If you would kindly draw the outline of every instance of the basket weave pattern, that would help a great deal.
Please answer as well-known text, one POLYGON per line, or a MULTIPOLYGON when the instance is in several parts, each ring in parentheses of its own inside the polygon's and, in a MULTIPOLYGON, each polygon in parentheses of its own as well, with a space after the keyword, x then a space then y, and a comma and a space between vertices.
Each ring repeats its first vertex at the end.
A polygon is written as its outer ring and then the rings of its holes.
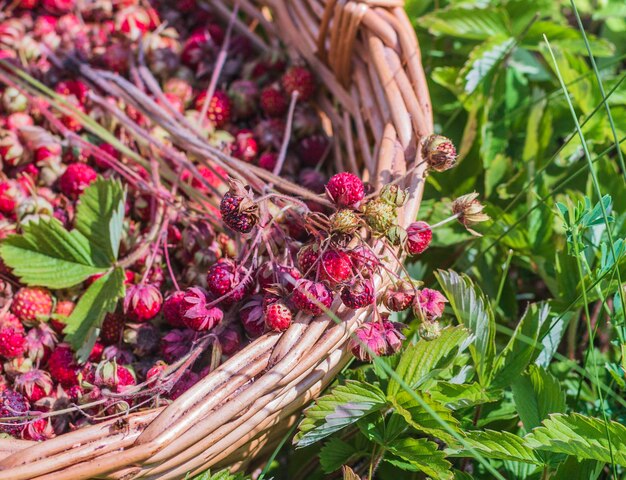
MULTIPOLYGON (((122 478, 177 479, 211 468, 228 466, 243 469, 274 446, 297 419, 297 413, 314 399, 350 359, 346 346, 351 334, 371 311, 344 311, 336 301, 332 308, 343 322, 338 324, 327 316, 312 318, 299 314, 287 332, 265 334, 227 361, 170 405, 81 429, 41 443, 13 440, 0 440, 0 480, 122 478)), ((306 61, 317 74, 327 93, 319 96, 317 104, 332 135, 336 170, 356 173, 377 188, 410 171, 401 185, 410 190, 410 199, 400 213, 400 223, 404 226, 414 220, 420 203, 426 166, 420 157, 420 140, 432 132, 432 112, 417 39, 400 1, 295 0, 254 2, 239 0, 240 11, 259 23, 268 35, 276 37, 306 61)), ((229 8, 219 1, 213 1, 215 9, 227 19, 231 14, 229 8)), ((249 25, 238 20, 234 27, 242 32, 248 31, 249 25)), ((255 46, 265 48, 263 40, 254 36, 255 46)))

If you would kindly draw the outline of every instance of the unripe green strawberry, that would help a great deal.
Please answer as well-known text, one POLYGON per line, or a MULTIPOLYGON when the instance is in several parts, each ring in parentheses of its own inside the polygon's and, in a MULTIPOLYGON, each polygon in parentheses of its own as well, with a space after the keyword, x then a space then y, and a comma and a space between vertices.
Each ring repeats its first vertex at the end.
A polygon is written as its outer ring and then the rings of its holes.
POLYGON ((374 233, 381 235, 385 235, 396 222, 397 216, 395 207, 389 203, 379 198, 371 200, 364 206, 364 215, 366 222, 374 233))

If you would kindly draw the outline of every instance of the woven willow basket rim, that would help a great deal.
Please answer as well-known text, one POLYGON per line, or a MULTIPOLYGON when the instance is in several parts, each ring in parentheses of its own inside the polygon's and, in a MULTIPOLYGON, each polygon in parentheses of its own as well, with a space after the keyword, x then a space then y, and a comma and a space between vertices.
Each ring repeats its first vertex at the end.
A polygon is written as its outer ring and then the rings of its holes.
MULTIPOLYGON (((263 457, 296 421, 298 412, 320 393, 346 364, 349 358, 347 343, 351 334, 369 316, 370 310, 352 311, 343 309, 337 300, 331 308, 343 322, 337 324, 327 316, 312 318, 299 314, 287 332, 265 334, 244 348, 168 406, 131 414, 123 422, 112 420, 80 429, 40 443, 13 439, 0 441, 0 480, 71 480, 97 478, 121 479, 140 478, 177 479, 212 468, 245 469, 255 457, 263 457)), ((294 55, 303 58, 320 78, 328 95, 320 94, 317 103, 332 130, 336 170, 357 172, 377 189, 395 178, 406 175, 401 184, 410 191, 410 200, 400 213, 400 222, 405 226, 416 218, 423 191, 426 164, 421 160, 420 141, 433 131, 432 111, 418 43, 414 30, 400 0, 268 0, 262 1, 238 0, 239 8, 249 17, 256 20, 268 35, 280 39, 294 55)), ((262 50, 268 47, 263 39, 251 33, 246 23, 237 19, 233 27, 250 38, 254 46, 262 50)), ((232 16, 230 8, 219 0, 211 0, 215 10, 226 19, 232 16)))

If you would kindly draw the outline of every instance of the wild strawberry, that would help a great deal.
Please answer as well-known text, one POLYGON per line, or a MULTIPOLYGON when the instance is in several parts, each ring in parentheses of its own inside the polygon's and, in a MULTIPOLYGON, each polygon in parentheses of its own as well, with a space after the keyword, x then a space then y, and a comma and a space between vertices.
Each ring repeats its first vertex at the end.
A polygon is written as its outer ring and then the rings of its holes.
POLYGON ((349 344, 352 354, 359 360, 368 362, 372 361, 373 357, 385 355, 387 353, 388 347, 385 336, 384 328, 380 322, 374 321, 365 324, 358 328, 355 333, 349 344))
POLYGON ((105 317, 100 330, 100 340, 106 345, 119 344, 122 338, 122 333, 126 323, 123 315, 119 313, 108 313, 105 317))
MULTIPOLYGON (((0 328, 0 356, 9 359, 20 357, 23 355, 26 349, 24 332, 23 328, 18 328, 8 325, 2 325, 0 328)), ((6 315, 11 315, 10 313, 6 315)))
POLYGON ((17 202, 21 195, 21 191, 13 182, 9 181, 5 181, 0 183, 0 213, 10 216, 14 214, 17 202))
POLYGON ((106 69, 123 75, 129 69, 130 52, 123 42, 111 41, 105 48, 100 60, 106 69))
POLYGON ((483 213, 484 207, 477 198, 479 194, 475 192, 457 198, 452 205, 452 212, 457 218, 459 222, 467 228, 469 232, 475 235, 480 236, 478 233, 469 228, 469 227, 481 222, 489 220, 490 218, 487 214, 483 213))
POLYGON ((235 117, 239 120, 246 119, 256 112, 259 95, 259 90, 257 85, 254 81, 240 79, 231 83, 228 93, 232 101, 232 106, 235 117))
POLYGON ((2 93, 2 105, 7 113, 11 114, 18 112, 24 112, 28 107, 28 99, 18 88, 14 87, 7 87, 2 93))
POLYGON ((373 283, 369 279, 363 280, 357 279, 351 284, 344 286, 340 294, 341 300, 348 308, 355 309, 363 308, 374 303, 375 299, 373 283))
POLYGON ((347 209, 342 209, 335 212, 329 217, 330 223, 330 233, 337 234, 350 235, 356 232, 356 231, 362 224, 362 223, 359 217, 353 210, 347 209))
POLYGON ((431 341, 437 339, 441 334, 441 324, 437 321, 425 321, 419 324, 418 333, 421 338, 427 341, 431 341))
POLYGON ((232 355, 238 351, 241 345, 241 335, 238 329, 232 327, 228 327, 218 335, 218 336, 222 350, 222 354, 228 356, 232 355))
POLYGON ((382 325, 383 333, 387 347, 386 355, 392 355, 398 352, 402 347, 402 342, 405 338, 401 331, 402 328, 406 328, 406 325, 398 322, 392 322, 387 320, 383 320, 382 325))
POLYGON ((68 344, 58 344, 48 360, 48 371, 53 379, 59 383, 64 387, 70 387, 78 384, 78 372, 79 368, 74 358, 73 353, 68 344))
POLYGON ((219 298, 228 295, 223 301, 227 305, 241 300, 244 296, 251 282, 250 281, 242 282, 245 276, 243 271, 236 266, 234 262, 228 259, 222 259, 210 267, 207 273, 207 287, 210 293, 219 298))
MULTIPOLYGON (((0 393, 0 418, 20 416, 21 415, 25 415, 29 410, 29 404, 25 397, 16 391, 10 389, 6 389, 0 393)), ((23 420, 3 420, 0 424, 0 431, 14 436, 18 436, 24 428, 23 424, 23 420)))
POLYGON ((42 4, 45 9, 51 13, 57 15, 61 15, 69 12, 75 9, 75 0, 43 0, 42 4))
POLYGON ((322 282, 315 282, 301 278, 296 284, 293 294, 292 301, 297 309, 316 316, 321 314, 332 305, 333 297, 332 290, 322 282))
MULTIPOLYGON (((107 155, 118 161, 121 159, 121 153, 112 145, 108 143, 102 143, 97 147, 101 150, 107 155)), ((107 160, 103 159, 102 157, 97 155, 93 155, 92 158, 94 163, 98 168, 103 169, 107 169, 111 167, 111 163, 107 160)))
POLYGON ((411 224, 406 230, 407 235, 406 244, 406 248, 409 254, 414 255, 421 254, 427 249, 431 242, 432 238, 432 231, 428 223, 422 221, 418 221, 411 224))
POLYGON ((53 382, 48 372, 35 368, 16 377, 14 383, 16 391, 22 394, 32 403, 36 402, 42 398, 50 395, 54 387, 53 382))
POLYGON ((51 326, 47 323, 41 323, 27 331, 25 344, 27 357, 36 364, 44 364, 47 360, 58 341, 57 335, 51 326))
POLYGON ((163 305, 163 315, 166 321, 173 327, 180 327, 184 325, 181 309, 181 305, 185 296, 185 292, 179 290, 173 293, 166 298, 163 305))
POLYGON ((243 129, 236 133, 234 142, 232 148, 232 156, 234 157, 250 163, 254 161, 258 153, 258 146, 251 130, 243 129))
POLYGON ((342 172, 331 177, 326 186, 326 192, 330 200, 337 204, 340 207, 357 208, 364 198, 364 186, 361 180, 354 174, 346 172, 342 172))
POLYGON ((143 36, 150 28, 151 20, 150 15, 146 9, 138 6, 131 6, 118 11, 115 17, 115 21, 116 29, 127 37, 132 40, 136 40, 143 36))
POLYGON ((98 364, 95 371, 94 382, 95 385, 101 388, 107 388, 117 393, 121 393, 129 387, 136 384, 136 381, 133 372, 126 367, 118 364, 114 361, 104 360, 98 364))
MULTIPOLYGON (((231 109, 230 100, 227 94, 220 90, 216 90, 211 99, 207 111, 207 117, 215 127, 215 128, 220 129, 226 125, 229 121, 231 116, 231 109)), ((202 92, 196 99, 195 104, 195 108, 201 113, 206 97, 206 92, 202 92)))
POLYGON ((4 130, 0 129, 0 158, 6 165, 14 167, 20 165, 25 158, 24 148, 15 132, 8 130, 4 130))
POLYGON ((285 130, 285 121, 281 118, 269 118, 259 121, 253 129, 254 135, 261 149, 271 149, 277 151, 280 149, 283 141, 285 130))
POLYGON ((286 114, 288 106, 288 102, 283 92, 274 86, 268 86, 263 89, 260 94, 260 107, 265 114, 271 117, 280 117, 286 114))
POLYGON ((9 115, 6 119, 6 125, 7 129, 20 133, 25 130, 33 126, 34 122, 33 118, 29 114, 22 112, 16 112, 9 115))
POLYGON ((221 322, 223 318, 223 311, 217 307, 207 307, 207 300, 205 292, 201 289, 197 287, 192 287, 185 290, 180 306, 180 311, 182 315, 182 320, 185 325, 195 331, 208 331, 221 322))
POLYGON ((260 288, 268 292, 270 292, 277 287, 282 288, 291 293, 297 280, 301 279, 301 273, 297 268, 284 265, 279 265, 268 262, 262 265, 257 272, 257 278, 260 288))
POLYGON ((397 215, 396 208, 389 203, 377 198, 366 203, 363 211, 365 220, 367 224, 374 233, 380 235, 386 235, 397 220, 397 215))
POLYGON ((311 98, 315 91, 315 80, 312 73, 309 69, 299 66, 292 66, 282 76, 282 86, 290 97, 293 92, 297 91, 299 100, 306 101, 311 98))
POLYGON ((318 194, 324 193, 325 189, 325 185, 327 182, 327 178, 323 173, 311 168, 306 168, 301 170, 298 177, 298 183, 304 187, 318 194))
POLYGON ((177 361, 189 352, 193 341, 197 334, 194 330, 188 329, 173 329, 164 336, 161 340, 161 351, 164 359, 170 363, 177 361))
POLYGON ((24 427, 21 434, 24 439, 38 442, 52 438, 55 436, 54 428, 52 427, 51 418, 37 418, 33 420, 29 420, 27 424, 24 427))
POLYGON ((47 320, 52 311, 53 304, 53 300, 52 296, 48 290, 40 287, 22 287, 15 295, 11 307, 11 312, 19 318, 23 322, 30 325, 35 324, 40 321, 47 320))
POLYGON ((259 158, 257 163, 259 167, 269 171, 273 171, 277 163, 278 159, 278 155, 274 152, 264 152, 259 158))
POLYGON ((224 33, 220 26, 211 23, 207 29, 200 29, 192 32, 183 45, 181 53, 181 62, 190 67, 195 67, 200 63, 202 59, 218 51, 217 47, 222 43, 224 37, 224 33))
POLYGON ((248 301, 244 302, 238 313, 239 314, 239 318, 245 330, 246 334, 250 337, 255 338, 263 334, 265 328, 264 317, 264 309, 263 298, 259 295, 253 295, 248 301))
POLYGON ((425 138, 422 148, 422 156, 427 162, 430 168, 438 172, 442 172, 451 168, 456 164, 457 154, 454 144, 447 138, 441 135, 433 134, 425 138))
POLYGON ((278 332, 281 332, 287 330, 291 324, 292 320, 292 312, 283 302, 276 302, 269 305, 265 308, 265 323, 268 329, 278 332))
POLYGON ((192 387, 201 379, 198 374, 194 372, 190 371, 186 371, 181 377, 179 381, 174 385, 169 393, 169 397, 171 400, 175 400, 192 387))
POLYGON ((147 371, 146 376, 146 381, 156 377, 157 379, 161 377, 164 373, 168 366, 164 361, 159 360, 147 371))
POLYGON ((414 302, 416 289, 409 281, 403 280, 394 285, 390 286, 386 291, 383 297, 383 303, 390 311, 397 312, 406 310, 414 302))
POLYGON ((104 352, 105 346, 101 343, 98 341, 96 341, 93 346, 88 358, 89 362, 99 362, 102 358, 104 352))
POLYGON ((239 181, 232 180, 230 183, 230 189, 223 197, 220 204, 220 212, 223 220, 226 225, 233 230, 240 233, 249 233, 257 223, 259 218, 259 207, 254 200, 249 186, 245 186, 239 181))
POLYGON ((425 288, 424 289, 418 290, 413 305, 413 311, 418 318, 424 321, 432 321, 442 316, 445 308, 445 305, 448 301, 442 293, 436 290, 425 288))
POLYGON ((55 92, 61 95, 68 97, 73 96, 79 103, 79 104, 83 105, 87 102, 89 94, 89 90, 88 86, 79 80, 66 80, 58 83, 55 88, 55 92))
POLYGON ((97 177, 96 171, 91 167, 82 163, 74 163, 69 165, 64 173, 59 179, 59 189, 68 197, 74 199, 78 197, 97 177))
POLYGON ((163 302, 163 298, 159 290, 151 284, 139 284, 131 286, 127 291, 124 301, 124 311, 132 321, 139 322, 145 322, 150 320, 156 316, 159 312, 163 302))
POLYGON ((348 254, 342 251, 329 249, 325 252, 322 255, 319 268, 320 278, 329 282, 331 286, 336 284, 343 283, 352 278, 353 274, 352 263, 348 254))
POLYGON ((302 246, 298 252, 297 257, 298 265, 300 270, 305 276, 312 274, 320 256, 319 247, 316 243, 302 246))
POLYGON ((325 135, 315 134, 314 135, 308 136, 300 140, 297 145, 296 150, 298 160, 300 161, 302 165, 313 168, 317 167, 327 154, 330 144, 328 139, 325 135))

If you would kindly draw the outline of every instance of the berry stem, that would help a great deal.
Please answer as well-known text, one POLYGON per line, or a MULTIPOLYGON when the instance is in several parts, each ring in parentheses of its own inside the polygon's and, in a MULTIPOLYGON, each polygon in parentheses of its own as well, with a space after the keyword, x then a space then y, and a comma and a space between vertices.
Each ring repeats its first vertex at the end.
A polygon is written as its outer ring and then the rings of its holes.
MULTIPOLYGON (((290 102, 284 134, 278 157, 277 162, 272 172, 275 175, 279 175, 285 162, 287 150, 291 137, 294 113, 299 94, 298 91, 294 91, 291 96, 290 102)), ((268 187, 269 188, 273 187, 271 183, 268 187)))

